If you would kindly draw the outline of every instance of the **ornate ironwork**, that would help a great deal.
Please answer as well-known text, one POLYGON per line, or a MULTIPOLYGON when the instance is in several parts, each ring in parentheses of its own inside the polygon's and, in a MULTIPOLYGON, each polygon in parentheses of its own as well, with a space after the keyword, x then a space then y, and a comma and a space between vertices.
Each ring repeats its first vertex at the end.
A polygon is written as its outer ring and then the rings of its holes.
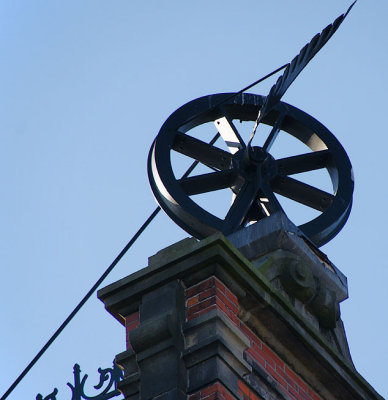
MULTIPOLYGON (((100 376, 98 384, 94 386, 94 389, 99 390, 103 388, 105 383, 105 387, 101 392, 94 396, 90 396, 85 393, 85 384, 88 376, 86 373, 81 379, 81 369, 78 363, 73 366, 74 384, 68 383, 67 384, 70 388, 72 392, 71 400, 107 400, 122 394, 117 388, 117 383, 123 379, 123 373, 120 367, 113 363, 113 368, 98 368, 98 372, 100 376)), ((36 395, 36 400, 57 400, 58 389, 56 387, 52 393, 44 397, 40 394, 36 395)))
POLYGON ((40 394, 39 393, 36 397, 36 400, 57 400, 56 396, 58 392, 58 389, 56 388, 54 388, 53 392, 48 395, 44 397, 40 394))
POLYGON ((300 73, 312 59, 328 41, 332 37, 351 10, 357 0, 351 4, 351 5, 346 12, 338 17, 333 23, 328 25, 321 33, 316 34, 310 42, 304 46, 300 52, 291 62, 286 68, 283 74, 278 79, 275 85, 271 89, 268 95, 265 99, 263 106, 260 111, 259 122, 261 122, 281 98, 292 83, 300 73))

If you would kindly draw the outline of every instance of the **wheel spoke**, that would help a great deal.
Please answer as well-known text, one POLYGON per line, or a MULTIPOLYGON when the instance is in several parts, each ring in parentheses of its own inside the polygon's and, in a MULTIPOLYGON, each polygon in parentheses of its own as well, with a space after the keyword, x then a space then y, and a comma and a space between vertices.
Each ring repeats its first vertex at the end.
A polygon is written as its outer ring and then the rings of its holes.
POLYGON ((247 181, 241 188, 234 201, 225 218, 225 222, 226 226, 225 232, 228 234, 237 230, 241 226, 245 219, 256 197, 258 189, 257 185, 251 181, 247 181))
POLYGON ((325 211, 332 203, 334 196, 326 192, 302 182, 296 180, 292 178, 283 176, 279 176, 270 183, 274 192, 319 211, 325 211))
POLYGON ((263 146, 263 150, 269 152, 273 144, 276 139, 278 134, 280 131, 281 127, 284 117, 285 113, 281 113, 278 117, 272 129, 263 146))
POLYGON ((275 213, 282 210, 282 208, 280 204, 273 193, 271 189, 265 190, 261 186, 259 193, 256 197, 249 210, 246 216, 246 221, 251 221, 253 222, 258 221, 275 213))
POLYGON ((299 155, 275 160, 279 171, 282 175, 289 175, 306 172, 323 168, 327 166, 331 155, 330 154, 329 150, 321 150, 323 151, 318 151, 299 155))
POLYGON ((261 202, 259 198, 256 198, 252 204, 246 216, 246 220, 248 221, 255 222, 260 220, 268 216, 269 214, 268 210, 264 207, 263 208, 263 203, 261 202))
POLYGON ((178 132, 175 137, 172 149, 178 152, 194 159, 210 167, 213 167, 222 170, 228 169, 232 160, 232 155, 229 153, 223 150, 213 146, 198 139, 192 137, 183 133, 178 132))
POLYGON ((275 212, 282 211, 282 208, 274 193, 269 185, 265 182, 263 182, 260 189, 260 194, 259 199, 261 206, 265 211, 265 213, 271 215, 275 213, 275 212))
POLYGON ((231 153, 234 154, 239 150, 245 148, 245 144, 234 124, 232 120, 227 113, 224 108, 220 107, 220 109, 225 116, 214 121, 215 126, 228 147, 231 153))
POLYGON ((185 191, 189 195, 194 195, 223 189, 228 188, 232 186, 236 177, 236 173, 232 170, 223 170, 219 171, 190 177, 179 180, 179 184, 185 191))

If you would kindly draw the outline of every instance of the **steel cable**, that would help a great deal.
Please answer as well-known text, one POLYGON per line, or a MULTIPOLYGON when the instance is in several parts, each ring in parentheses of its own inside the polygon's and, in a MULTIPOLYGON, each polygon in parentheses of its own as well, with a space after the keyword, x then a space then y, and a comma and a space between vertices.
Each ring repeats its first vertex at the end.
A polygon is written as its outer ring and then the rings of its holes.
MULTIPOLYGON (((5 400, 12 392, 56 339, 82 307, 88 300, 101 284, 118 263, 139 237, 160 211, 159 205, 152 213, 126 245, 110 265, 91 288, 69 315, 55 332, 41 349, 3 395, 0 400, 5 400)), ((214 107, 221 105, 256 85, 285 68, 289 64, 285 64, 237 92, 224 99, 214 107)), ((194 161, 192 164, 182 177, 182 178, 186 178, 194 169, 198 165, 199 161, 194 161)), ((219 137, 220 133, 217 133, 209 143, 209 144, 213 145, 219 137)), ((195 119, 197 115, 192 118, 195 119)))

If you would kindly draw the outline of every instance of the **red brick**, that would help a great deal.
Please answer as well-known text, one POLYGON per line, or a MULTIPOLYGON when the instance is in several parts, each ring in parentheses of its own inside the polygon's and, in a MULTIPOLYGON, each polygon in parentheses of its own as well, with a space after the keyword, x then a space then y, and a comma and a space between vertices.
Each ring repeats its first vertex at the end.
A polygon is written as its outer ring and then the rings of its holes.
POLYGON ((220 395, 220 399, 225 400, 235 400, 235 396, 234 396, 230 393, 228 389, 226 389, 223 385, 219 383, 217 387, 218 391, 220 395))
POLYGON ((140 323, 139 321, 135 321, 130 324, 126 326, 126 331, 128 332, 138 327, 140 323))
POLYGON ((191 287, 187 289, 186 290, 186 294, 185 292, 186 298, 186 299, 190 298, 198 294, 198 290, 197 286, 192 286, 194 287, 191 287))
POLYGON ((238 382, 238 388, 240 393, 245 395, 249 398, 250 391, 248 387, 240 380, 238 382))
POLYGON ((197 316, 202 315, 211 311, 212 310, 217 308, 217 306, 216 305, 212 305, 208 307, 207 308, 200 311, 197 316))
POLYGON ((259 400, 258 396, 254 393, 251 391, 250 394, 250 400, 259 400))
POLYGON ((216 278, 215 281, 215 287, 221 291, 222 293, 226 293, 226 288, 224 284, 222 282, 216 278))
POLYGON ((198 316, 208 312, 216 308, 216 306, 215 304, 211 304, 205 307, 193 308, 188 309, 187 314, 188 317, 191 317, 192 315, 196 315, 198 316))
POLYGON ((265 368, 266 364, 266 362, 264 358, 262 357, 257 353, 252 350, 252 348, 247 351, 247 354, 249 354, 251 358, 259 364, 264 368, 265 368))
POLYGON ((135 313, 128 315, 130 316, 125 317, 125 323, 126 325, 134 321, 139 321, 140 319, 140 314, 139 312, 135 312, 135 313))
POLYGON ((299 389, 299 399, 302 400, 311 400, 311 398, 308 394, 304 392, 299 389))
POLYGON ((256 341, 252 342, 251 347, 256 351, 260 352, 262 348, 262 343, 259 339, 256 341))
POLYGON ((208 307, 213 304, 215 304, 216 300, 215 296, 212 297, 207 299, 189 308, 188 309, 187 311, 189 315, 204 309, 208 307))
POLYGON ((261 400, 256 394, 256 393, 251 390, 240 380, 238 382, 238 393, 243 396, 244 400, 261 400))
POLYGON ((200 398, 201 397, 199 392, 195 393, 191 395, 188 396, 188 399, 191 400, 199 400, 200 398))
POLYGON ((236 400, 236 399, 233 395, 228 392, 224 392, 223 390, 222 395, 221 397, 220 395, 220 400, 236 400))
POLYGON ((281 377, 269 364, 267 364, 266 369, 273 378, 277 381, 286 389, 287 389, 288 385, 286 380, 281 377))
POLYGON ((220 400, 235 400, 236 398, 230 393, 225 390, 222 390, 220 393, 220 400))
POLYGON ((212 288, 207 289, 199 294, 199 298, 201 301, 205 299, 213 296, 216 295, 216 288, 214 287, 210 287, 212 288))
POLYGON ((191 315, 200 311, 201 310, 201 306, 198 304, 196 305, 191 307, 187 309, 187 315, 191 315))
POLYGON ((206 397, 217 390, 217 383, 215 383, 201 390, 201 397, 202 399, 206 397))
POLYGON ((187 307, 190 307, 198 303, 199 301, 199 296, 197 295, 193 297, 192 297, 187 300, 187 307))
POLYGON ((252 342, 257 342, 258 340, 260 344, 261 343, 260 339, 258 339, 256 335, 244 324, 241 321, 240 326, 240 328, 243 332, 252 342))
POLYGON ((299 388, 298 387, 298 386, 294 380, 284 371, 284 369, 278 366, 276 366, 276 370, 279 374, 280 375, 287 381, 288 385, 292 386, 295 389, 299 388))
POLYGON ((201 308, 200 304, 198 303, 194 305, 188 308, 187 307, 187 312, 189 315, 193 313, 198 312, 201 308))
POLYGON ((239 326, 239 320, 233 312, 229 309, 226 306, 218 297, 216 300, 217 307, 228 317, 228 318, 232 320, 233 323, 237 326, 239 326))
POLYGON ((289 386, 288 389, 288 393, 292 395, 295 399, 299 400, 300 398, 299 393, 293 388, 289 386))
MULTIPOLYGON (((130 332, 138 327, 140 323, 140 321, 133 318, 132 319, 131 317, 132 321, 130 324, 126 325, 126 346, 127 350, 132 348, 132 346, 130 342, 129 335, 130 332)), ((139 313, 136 314, 139 315, 139 313)))
POLYGON ((228 289, 226 287, 226 295, 229 299, 231 301, 237 306, 238 306, 238 300, 236 296, 228 289))
POLYGON ((236 400, 236 397, 234 396, 228 392, 228 393, 225 394, 225 400, 236 400))
POLYGON ((277 365, 282 368, 284 368, 284 363, 268 346, 263 343, 262 346, 262 351, 261 349, 264 358, 274 367, 277 365))
MULTIPOLYGON (((236 400, 234 396, 219 382, 215 382, 217 383, 213 384, 199 392, 201 400, 236 400)), ((198 400, 198 397, 193 399, 194 400, 198 400)), ((190 396, 188 400, 192 400, 190 396)))
POLYGON ((256 334, 247 327, 244 323, 240 321, 240 328, 245 334, 250 340, 251 338, 251 343, 255 343, 261 350, 263 343, 256 334))
POLYGON ((224 293, 222 293, 218 288, 217 293, 217 297, 229 308, 236 314, 238 313, 238 307, 226 297, 224 293))
POLYGON ((187 306, 187 320, 193 319, 215 308, 213 305, 216 304, 219 309, 230 318, 235 325, 239 327, 240 323, 237 316, 238 310, 237 303, 237 299, 231 291, 225 287, 225 285, 214 276, 191 287, 186 290, 187 306))
POLYGON ((262 357, 272 368, 274 368, 276 367, 276 363, 274 359, 272 358, 270 353, 269 353, 265 350, 263 348, 261 349, 258 347, 255 348, 255 353, 256 353, 262 357))
POLYGON ((292 380, 296 382, 296 383, 303 391, 307 392, 307 386, 305 382, 295 373, 287 366, 286 365, 285 370, 286 374, 289 375, 292 380))
POLYGON ((186 297, 189 298, 201 292, 210 287, 214 286, 214 279, 215 278, 211 277, 191 287, 186 290, 186 297))
POLYGON ((216 304, 226 315, 227 310, 226 306, 219 297, 216 297, 216 304))
POLYGON ((211 287, 215 286, 215 278, 213 277, 211 277, 207 279, 199 284, 199 290, 202 291, 203 291, 211 287))
POLYGON ((202 314, 199 313, 195 313, 187 317, 187 321, 189 321, 196 318, 200 315, 202 314))
POLYGON ((237 327, 239 326, 239 322, 240 322, 237 316, 229 310, 228 310, 227 314, 232 321, 237 327))
POLYGON ((214 296, 209 298, 208 298, 205 300, 199 303, 199 304, 201 307, 201 309, 204 309, 214 304, 216 304, 216 297, 214 296))

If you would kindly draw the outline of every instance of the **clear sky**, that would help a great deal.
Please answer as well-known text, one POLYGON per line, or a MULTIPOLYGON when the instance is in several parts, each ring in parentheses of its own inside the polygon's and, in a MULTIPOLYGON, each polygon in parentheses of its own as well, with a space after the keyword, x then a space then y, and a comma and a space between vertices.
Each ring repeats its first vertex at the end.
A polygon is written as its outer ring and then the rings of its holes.
MULTIPOLYGON (((0 4, 0 124, 1 240, 0 244, 2 287, 0 293, 0 395, 4 392, 114 258, 155 207, 146 172, 146 160, 150 146, 164 120, 179 106, 202 95, 238 90, 293 58, 305 43, 348 8, 350 1, 341 0, 205 1, 185 2, 74 0, 56 1, 3 0, 0 4)), ((348 223, 338 236, 322 249, 348 278, 350 298, 342 304, 341 310, 354 362, 358 370, 384 397, 388 397, 387 366, 388 350, 387 289, 388 276, 387 245, 387 131, 385 119, 387 115, 388 25, 388 2, 384 0, 359 0, 337 33, 302 73, 286 94, 283 100, 309 113, 328 127, 342 143, 353 164, 356 182, 353 209, 348 223)), ((94 296, 9 398, 14 399, 34 399, 37 393, 47 394, 58 386, 58 399, 64 400, 72 398, 66 382, 72 382, 72 366, 76 361, 90 377, 90 386, 97 383, 97 367, 109 367, 115 355, 125 349, 125 329, 105 311, 102 303, 94 296)), ((147 257, 188 235, 161 212, 151 226, 107 279, 108 284, 147 265, 147 257)), ((266 95, 274 79, 250 91, 266 95)))

